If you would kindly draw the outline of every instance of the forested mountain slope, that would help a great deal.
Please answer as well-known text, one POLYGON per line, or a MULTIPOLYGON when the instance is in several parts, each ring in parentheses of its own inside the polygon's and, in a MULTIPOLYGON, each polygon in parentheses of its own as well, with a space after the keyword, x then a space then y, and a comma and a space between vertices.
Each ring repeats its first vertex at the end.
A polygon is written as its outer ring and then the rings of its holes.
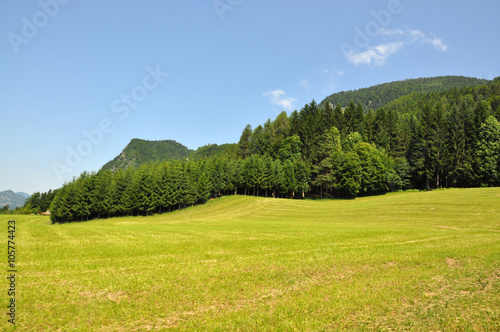
POLYGON ((133 139, 124 149, 121 154, 116 157, 111 161, 105 164, 102 168, 104 170, 111 169, 109 170, 125 169, 132 167, 138 167, 144 163, 156 161, 171 160, 184 159, 188 157, 191 150, 179 143, 173 140, 151 141, 139 139, 133 139))
POLYGON ((320 104, 321 107, 328 101, 334 106, 338 103, 343 107, 347 107, 352 100, 356 104, 361 103, 364 109, 371 108, 375 110, 386 105, 386 104, 403 96, 414 93, 424 93, 444 91, 456 88, 467 87, 471 87, 480 85, 489 84, 488 80, 459 76, 442 76, 440 77, 422 78, 391 82, 352 91, 344 91, 333 94, 325 98, 320 104))
POLYGON ((101 170, 110 170, 115 171, 118 169, 136 168, 146 163, 164 161, 184 159, 192 159, 207 158, 222 154, 233 154, 237 144, 226 144, 220 145, 214 144, 210 144, 200 147, 195 150, 191 150, 180 143, 172 140, 152 141, 137 139, 133 139, 124 149, 121 154, 103 166, 101 170))

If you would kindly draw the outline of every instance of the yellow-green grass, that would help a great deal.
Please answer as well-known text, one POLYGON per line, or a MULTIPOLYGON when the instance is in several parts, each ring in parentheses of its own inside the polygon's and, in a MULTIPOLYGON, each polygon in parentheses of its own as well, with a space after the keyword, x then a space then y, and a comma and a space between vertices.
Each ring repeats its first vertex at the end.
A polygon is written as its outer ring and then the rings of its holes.
MULTIPOLYGON (((348 330, 500 330, 500 188, 397 193, 351 200, 288 200, 237 196, 221 198, 203 205, 168 214, 146 217, 129 217, 52 226, 46 216, 0 216, 7 245, 7 220, 15 219, 18 269, 16 284, 17 329, 33 331, 48 330, 184 330, 301 331, 348 330)), ((3 277, 1 293, 6 294, 7 282, 3 277)), ((7 316, 2 314, 2 325, 8 330, 7 316)))

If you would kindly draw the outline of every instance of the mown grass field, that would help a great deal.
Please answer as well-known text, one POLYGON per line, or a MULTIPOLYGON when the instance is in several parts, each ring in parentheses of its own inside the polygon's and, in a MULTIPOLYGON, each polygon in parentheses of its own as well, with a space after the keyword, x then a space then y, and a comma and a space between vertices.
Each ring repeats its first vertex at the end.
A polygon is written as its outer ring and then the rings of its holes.
MULTIPOLYGON (((270 199, 250 197, 225 197, 200 206, 168 214, 149 217, 131 217, 52 226, 46 216, 0 216, 4 231, 4 243, 7 243, 7 220, 14 218, 17 222, 16 238, 18 267, 17 292, 17 329, 31 331, 70 331, 74 330, 119 331, 158 329, 186 330, 299 331, 356 330, 500 330, 500 188, 398 193, 352 200, 309 201, 270 199)), ((3 313, 1 325, 8 329, 7 318, 3 313)), ((1 286, 8 288, 5 279, 1 286)))

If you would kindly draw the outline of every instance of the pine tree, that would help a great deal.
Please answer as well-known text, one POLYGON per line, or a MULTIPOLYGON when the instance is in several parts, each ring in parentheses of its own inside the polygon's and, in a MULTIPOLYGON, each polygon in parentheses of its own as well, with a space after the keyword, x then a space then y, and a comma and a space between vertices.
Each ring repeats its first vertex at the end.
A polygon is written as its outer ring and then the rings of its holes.
POLYGON ((323 107, 322 115, 323 115, 321 122, 323 123, 325 129, 331 128, 331 127, 335 126, 335 121, 334 110, 331 103, 327 101, 323 107))
POLYGON ((243 158, 247 158, 250 154, 251 146, 250 140, 252 136, 252 130, 251 125, 247 125, 243 131, 238 144, 238 155, 243 158))
POLYGON ((345 127, 343 110, 339 102, 335 107, 333 114, 333 125, 330 127, 335 127, 339 129, 340 132, 344 132, 344 127, 345 127))
POLYGON ((105 170, 100 172, 96 175, 95 186, 95 190, 92 205, 92 209, 96 214, 97 218, 100 219, 102 215, 108 215, 111 208, 111 194, 110 192, 111 188, 112 174, 110 170, 105 170))
POLYGON ((169 170, 169 163, 164 163, 157 165, 155 171, 153 175, 153 180, 152 203, 152 208, 158 211, 158 215, 166 211, 169 207, 169 197, 171 188, 169 186, 169 180, 168 176, 169 170))
POLYGON ((141 203, 139 195, 140 195, 140 183, 139 172, 134 170, 130 169, 125 172, 127 178, 128 184, 125 190, 123 200, 122 199, 123 204, 123 208, 126 215, 139 215, 140 211, 140 205, 141 203))
POLYGON ((153 192, 154 192, 152 175, 151 174, 151 165, 147 164, 137 170, 136 172, 137 207, 138 211, 136 212, 146 215, 156 209, 155 202, 153 201, 154 197, 153 192))
POLYGON ((371 143, 375 143, 376 132, 375 121, 375 112, 370 108, 364 118, 364 129, 363 136, 366 142, 371 143))
POLYGON ((119 168, 114 174, 111 182, 110 197, 110 215, 115 216, 122 216, 127 213, 125 200, 125 196, 127 189, 129 185, 130 177, 127 172, 119 168))
POLYGON ((71 202, 69 199, 69 195, 72 194, 72 190, 69 189, 72 184, 66 184, 58 190, 50 206, 50 212, 51 210, 50 218, 53 223, 64 223, 68 222, 73 221, 73 216, 71 212, 71 205, 70 207, 71 202))
POLYGON ((299 116, 299 122, 298 127, 299 131, 299 135, 303 144, 302 147, 302 152, 304 156, 307 160, 314 161, 316 157, 315 152, 321 135, 318 129, 321 118, 317 115, 319 115, 319 108, 314 100, 309 104, 304 106, 304 108, 300 111, 299 116))

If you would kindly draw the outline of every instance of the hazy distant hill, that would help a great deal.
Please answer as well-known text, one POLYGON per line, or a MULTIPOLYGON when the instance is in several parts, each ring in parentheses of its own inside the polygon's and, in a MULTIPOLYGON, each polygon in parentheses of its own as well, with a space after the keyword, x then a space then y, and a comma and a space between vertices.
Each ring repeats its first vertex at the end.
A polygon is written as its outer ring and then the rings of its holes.
POLYGON ((15 194, 22 196, 26 198, 30 198, 28 197, 32 196, 24 192, 18 192, 15 194))
POLYGON ((366 108, 371 108, 375 110, 384 106, 390 102, 408 94, 415 93, 423 93, 444 91, 456 88, 477 86, 487 84, 491 81, 483 79, 472 78, 461 76, 442 76, 438 77, 411 79, 382 84, 370 87, 352 91, 345 91, 333 94, 325 98, 320 104, 321 107, 328 101, 334 106, 339 102, 343 108, 348 106, 351 100, 356 104, 360 103, 366 108))
POLYGON ((23 206, 26 200, 29 196, 28 194, 24 193, 15 193, 11 190, 8 190, 0 192, 0 207, 2 207, 6 205, 9 205, 10 209, 13 209, 19 206, 23 206), (27 195, 28 197, 25 196, 27 195))

